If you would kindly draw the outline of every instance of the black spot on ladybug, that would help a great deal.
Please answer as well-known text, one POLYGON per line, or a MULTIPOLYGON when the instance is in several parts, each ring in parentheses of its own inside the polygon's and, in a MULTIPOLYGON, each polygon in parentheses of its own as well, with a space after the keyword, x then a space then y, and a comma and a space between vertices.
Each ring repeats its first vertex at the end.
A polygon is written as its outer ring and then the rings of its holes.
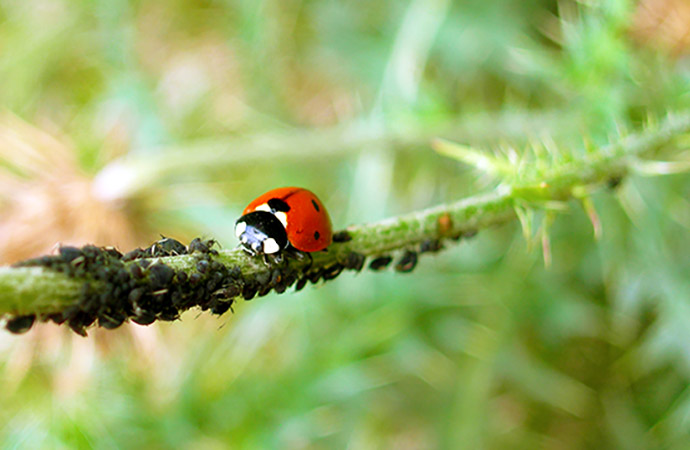
POLYGON ((332 239, 333 242, 338 243, 342 243, 347 242, 352 240, 352 237, 349 232, 345 230, 341 230, 333 234, 332 239))
POLYGON ((7 321, 6 325, 6 329, 11 332, 17 334, 27 333, 33 325, 35 321, 36 317, 35 315, 25 315, 23 316, 17 316, 12 318, 7 321))
POLYGON ((320 238, 320 233, 317 231, 315 231, 314 234, 314 239, 317 240, 320 238))
POLYGON ((410 251, 406 251, 398 262, 396 263, 395 268, 396 271, 404 273, 412 271, 415 267, 418 260, 418 256, 416 252, 410 251))
POLYGON ((320 209, 318 205, 315 200, 312 199, 311 202, 313 206, 317 212, 320 212, 320 209))
POLYGON ((286 202, 282 200, 277 198, 273 198, 268 201, 268 205, 271 210, 277 212, 288 212, 290 211, 290 207, 286 202))
POLYGON ((382 270, 388 266, 391 263, 392 259, 390 256, 383 256, 377 258, 372 261, 371 262, 369 266, 370 269, 376 271, 382 270))

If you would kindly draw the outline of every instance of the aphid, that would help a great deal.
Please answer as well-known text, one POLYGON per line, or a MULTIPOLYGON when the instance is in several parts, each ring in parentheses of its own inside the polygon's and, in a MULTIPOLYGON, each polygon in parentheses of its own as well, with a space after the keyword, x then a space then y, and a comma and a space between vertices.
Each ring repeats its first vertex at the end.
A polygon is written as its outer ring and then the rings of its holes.
POLYGON ((305 276, 297 280, 295 287, 295 291, 299 291, 304 288, 308 280, 309 279, 305 276))
POLYGON ((196 272, 195 272, 188 276, 189 282, 193 285, 194 285, 198 283, 202 280, 202 276, 200 273, 196 272))
POLYGON ((420 246, 420 252, 424 253, 427 252, 436 252, 442 249, 443 245, 440 240, 436 239, 429 239, 422 242, 420 246))
POLYGON ((242 216, 236 221, 235 232, 244 250, 253 255, 272 255, 280 252, 290 246, 295 249, 304 252, 314 252, 323 250, 331 244, 333 235, 329 216, 325 208, 316 195, 306 189, 294 187, 287 187, 272 190, 260 196, 251 202, 245 209, 242 216))
POLYGON ((221 315, 228 311, 232 306, 233 302, 231 301, 219 301, 221 302, 216 302, 211 308, 211 312, 214 314, 221 315))
POLYGON ((341 243, 348 242, 352 240, 352 237, 350 233, 346 230, 342 230, 333 234, 332 238, 333 242, 337 243, 341 243))
POLYGON ((108 329, 114 329, 120 326, 125 320, 125 316, 118 312, 110 312, 106 314, 102 314, 98 319, 98 322, 101 327, 108 329))
POLYGON ((121 258, 123 262, 126 262, 141 258, 145 258, 145 257, 149 256, 147 252, 141 248, 137 248, 125 254, 121 258))
POLYGON ((149 249, 150 255, 156 257, 161 256, 171 256, 182 255, 187 253, 187 247, 180 242, 174 239, 162 236, 162 238, 153 244, 149 249))
POLYGON ((84 337, 88 336, 87 335, 85 328, 91 325, 96 320, 96 316, 88 313, 84 311, 79 311, 73 317, 68 320, 68 326, 76 333, 84 337))
POLYGON ((216 244, 215 240, 211 239, 204 241, 199 238, 194 238, 190 243, 187 249, 188 253, 192 253, 196 252, 205 253, 217 254, 217 251, 211 248, 216 244))
POLYGON ((355 252, 350 252, 347 256, 343 264, 346 268, 351 270, 360 271, 363 267, 365 260, 365 256, 359 253, 355 252))
POLYGON ((153 323, 156 319, 155 314, 151 312, 142 310, 138 310, 135 314, 131 319, 134 323, 141 325, 149 325, 153 323))
POLYGON ((376 271, 382 270, 388 266, 392 260, 393 259, 389 256, 382 256, 372 260, 369 266, 370 269, 376 271))
POLYGON ((82 256, 82 251, 78 248, 69 246, 59 247, 59 252, 62 259, 66 262, 71 262, 77 258, 82 256))
POLYGON ((257 286, 253 284, 245 284, 244 289, 243 287, 242 295, 245 300, 250 300, 256 295, 257 291, 257 286))
POLYGON ((164 264, 160 263, 156 263, 149 268, 149 274, 151 286, 154 290, 157 290, 167 286, 171 283, 175 274, 174 270, 168 266, 164 264))
POLYGON ((321 277, 325 280, 331 280, 337 277, 342 271, 344 267, 344 266, 340 264, 336 264, 332 266, 325 269, 321 277))
POLYGON ((205 273, 208 271, 209 267, 209 261, 207 260, 201 259, 203 260, 198 261, 196 265, 196 267, 197 271, 201 273, 205 273))
POLYGON ((412 271, 415 267, 418 260, 418 256, 416 252, 410 251, 406 251, 400 259, 395 266, 395 270, 399 272, 408 272, 412 271))
POLYGON ((35 315, 24 315, 22 316, 16 316, 9 319, 6 324, 6 329, 11 332, 17 334, 21 334, 27 332, 33 325, 35 321, 36 317, 35 315))

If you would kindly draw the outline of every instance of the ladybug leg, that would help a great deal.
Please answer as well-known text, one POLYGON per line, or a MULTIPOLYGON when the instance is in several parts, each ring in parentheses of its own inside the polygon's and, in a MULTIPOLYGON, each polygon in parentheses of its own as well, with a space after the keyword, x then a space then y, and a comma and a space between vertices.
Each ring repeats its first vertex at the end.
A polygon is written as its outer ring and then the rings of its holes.
POLYGON ((302 261, 307 258, 309 258, 309 264, 305 270, 306 271, 310 269, 313 263, 313 258, 311 253, 302 251, 297 249, 290 244, 284 251, 286 257, 290 257, 302 261))
POLYGON ((284 259, 282 253, 283 252, 280 252, 273 255, 272 256, 273 263, 277 265, 281 265, 284 261, 284 259))
POLYGON ((261 254, 263 262, 267 267, 271 267, 277 265, 281 265, 286 261, 283 257, 282 252, 281 253, 271 254, 267 254, 265 253, 261 254))

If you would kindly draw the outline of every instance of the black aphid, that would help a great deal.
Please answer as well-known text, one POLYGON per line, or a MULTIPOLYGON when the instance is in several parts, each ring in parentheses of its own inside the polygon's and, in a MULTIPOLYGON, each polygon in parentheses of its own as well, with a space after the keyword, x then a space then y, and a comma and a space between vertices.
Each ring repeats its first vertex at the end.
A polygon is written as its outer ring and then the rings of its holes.
POLYGON ((352 237, 349 232, 345 230, 341 230, 333 234, 332 239, 333 243, 342 243, 347 242, 352 240, 352 237))
POLYGON ((395 270, 399 272, 404 272, 402 273, 410 272, 414 269, 416 265, 418 260, 418 256, 416 252, 410 251, 406 251, 402 256, 395 266, 395 270))
POLYGON ((20 334, 28 332, 34 323, 36 316, 34 315, 24 315, 22 316, 17 316, 10 318, 7 322, 5 326, 7 330, 11 332, 16 334, 20 334))
POLYGON ((392 261, 392 257, 388 256, 383 256, 373 259, 369 266, 370 269, 376 271, 382 270, 386 268, 391 262, 392 261))
POLYGON ((444 247, 441 241, 437 239, 429 239, 422 242, 420 246, 420 252, 424 253, 429 252, 437 252, 439 251, 444 247))
POLYGON ((160 257, 182 255, 187 253, 187 247, 180 242, 172 238, 162 237, 163 238, 156 242, 148 249, 149 256, 160 257))
POLYGON ((365 260, 365 256, 359 253, 355 252, 350 252, 346 257, 343 263, 344 267, 350 270, 360 271, 363 267, 365 260))

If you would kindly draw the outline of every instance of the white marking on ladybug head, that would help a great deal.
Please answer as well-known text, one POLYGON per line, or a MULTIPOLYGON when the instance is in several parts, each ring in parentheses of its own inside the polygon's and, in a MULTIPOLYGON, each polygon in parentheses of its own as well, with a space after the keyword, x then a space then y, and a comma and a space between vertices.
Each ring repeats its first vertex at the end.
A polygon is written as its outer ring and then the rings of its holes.
POLYGON ((245 232, 246 228, 246 223, 244 222, 237 222, 236 226, 235 227, 235 233, 238 238, 245 232))
POLYGON ((283 226, 287 228, 287 216, 285 212, 278 211, 274 213, 274 216, 281 222, 283 226))
POLYGON ((271 211, 271 209, 267 203, 265 203, 258 206, 253 210, 258 211, 272 212, 271 211))
POLYGON ((280 249, 280 248, 277 242, 273 238, 269 238, 263 241, 263 252, 266 254, 270 254, 277 253, 280 249))

